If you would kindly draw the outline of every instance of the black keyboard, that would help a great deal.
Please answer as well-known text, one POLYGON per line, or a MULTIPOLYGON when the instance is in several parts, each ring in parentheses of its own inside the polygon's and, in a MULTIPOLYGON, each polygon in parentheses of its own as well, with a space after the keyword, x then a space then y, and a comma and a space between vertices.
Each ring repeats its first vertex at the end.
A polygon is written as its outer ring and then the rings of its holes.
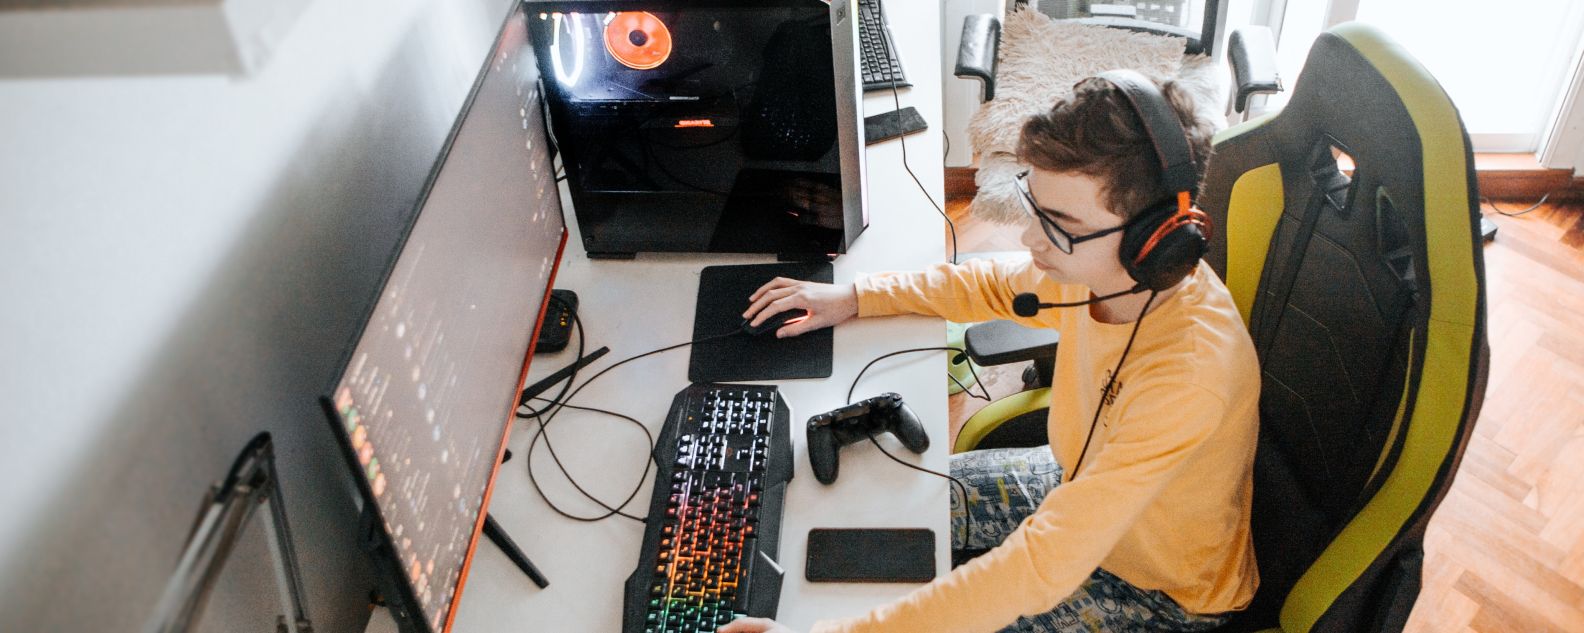
POLYGON ((695 384, 676 395, 652 456, 658 468, 638 567, 626 581, 623 633, 707 633, 740 616, 775 617, 782 582, 778 549, 785 488, 793 473, 789 409, 774 386, 695 384))
POLYGON ((859 29, 861 72, 865 91, 912 86, 905 79, 900 63, 896 55, 896 47, 885 22, 880 0, 859 0, 859 29))

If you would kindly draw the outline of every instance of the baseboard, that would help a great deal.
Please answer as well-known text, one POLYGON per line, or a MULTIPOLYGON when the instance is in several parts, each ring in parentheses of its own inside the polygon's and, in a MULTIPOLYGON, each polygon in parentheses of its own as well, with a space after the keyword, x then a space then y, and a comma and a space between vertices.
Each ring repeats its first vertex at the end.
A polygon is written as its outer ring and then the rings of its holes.
POLYGON ((977 187, 975 182, 976 168, 970 167, 944 167, 944 185, 945 195, 950 198, 976 195, 977 187))
POLYGON ((1570 170, 1549 170, 1504 170, 1478 171, 1479 192, 1482 196, 1501 200, 1536 200, 1550 193, 1550 199, 1584 199, 1584 178, 1575 178, 1570 170))

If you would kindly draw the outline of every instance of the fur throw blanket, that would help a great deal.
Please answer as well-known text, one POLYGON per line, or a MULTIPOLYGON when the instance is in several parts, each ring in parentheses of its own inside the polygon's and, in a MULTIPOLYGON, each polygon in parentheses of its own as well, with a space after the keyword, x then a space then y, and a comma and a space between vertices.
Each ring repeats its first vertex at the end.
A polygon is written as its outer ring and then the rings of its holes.
POLYGON ((996 98, 982 105, 969 122, 969 135, 978 158, 976 181, 978 191, 970 209, 982 218, 999 222, 1016 222, 1024 218, 1013 180, 1022 167, 1016 162, 1014 152, 1023 122, 1029 117, 1049 109, 1056 101, 1071 95, 1073 85, 1082 79, 1110 69, 1131 68, 1158 80, 1175 79, 1194 95, 1201 116, 1215 122, 1218 128, 1225 125, 1223 88, 1218 65, 1205 56, 1185 57, 1182 39, 1054 20, 1037 11, 1021 10, 1006 15, 999 49, 996 98))

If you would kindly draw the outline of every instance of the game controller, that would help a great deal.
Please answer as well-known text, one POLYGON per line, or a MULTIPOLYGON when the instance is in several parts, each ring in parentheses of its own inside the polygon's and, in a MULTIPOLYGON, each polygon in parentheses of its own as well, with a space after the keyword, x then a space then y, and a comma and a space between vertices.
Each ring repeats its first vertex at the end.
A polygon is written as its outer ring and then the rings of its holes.
POLYGON ((816 477, 823 484, 833 484, 838 474, 838 451, 849 444, 868 439, 878 432, 890 432, 914 453, 923 453, 929 447, 929 438, 918 418, 897 393, 887 393, 811 417, 807 424, 808 455, 816 477))

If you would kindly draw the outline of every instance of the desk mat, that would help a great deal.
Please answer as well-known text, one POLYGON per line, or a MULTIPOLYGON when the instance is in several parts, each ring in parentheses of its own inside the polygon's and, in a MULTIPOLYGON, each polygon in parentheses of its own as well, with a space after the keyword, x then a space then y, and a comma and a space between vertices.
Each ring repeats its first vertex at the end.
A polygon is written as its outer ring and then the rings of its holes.
MULTIPOLYGON (((832 374, 833 333, 831 328, 823 328, 800 336, 780 339, 769 333, 758 336, 741 334, 697 344, 691 348, 688 377, 691 382, 719 382, 817 378, 826 378, 832 374)), ((827 262, 708 266, 701 271, 693 335, 694 340, 741 328, 743 311, 749 306, 748 297, 758 288, 776 277, 783 277, 828 283, 833 281, 833 265, 827 262)))

